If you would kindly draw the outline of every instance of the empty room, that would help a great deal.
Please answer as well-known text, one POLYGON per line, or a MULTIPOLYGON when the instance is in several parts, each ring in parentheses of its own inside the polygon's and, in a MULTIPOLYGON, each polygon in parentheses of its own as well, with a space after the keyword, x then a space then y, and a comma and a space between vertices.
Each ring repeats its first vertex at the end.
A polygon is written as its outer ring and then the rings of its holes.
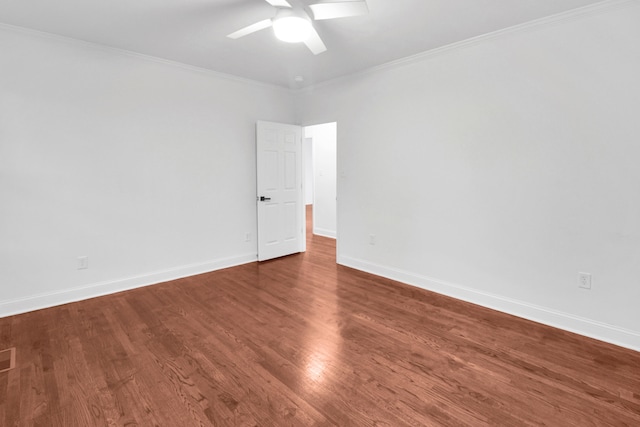
POLYGON ((0 426, 610 426, 640 426, 640 0, 156 0, 93 2, 74 0, 0 0, 0 426))

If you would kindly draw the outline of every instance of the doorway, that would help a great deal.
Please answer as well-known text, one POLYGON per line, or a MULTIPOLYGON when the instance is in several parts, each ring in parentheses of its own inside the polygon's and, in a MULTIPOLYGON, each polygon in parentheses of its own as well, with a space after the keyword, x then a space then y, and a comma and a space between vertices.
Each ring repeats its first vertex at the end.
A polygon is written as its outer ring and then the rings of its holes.
POLYGON ((312 234, 337 239, 337 123, 333 122, 311 126, 304 127, 303 154, 305 172, 304 176, 305 186, 305 203, 308 209, 312 209, 312 234))

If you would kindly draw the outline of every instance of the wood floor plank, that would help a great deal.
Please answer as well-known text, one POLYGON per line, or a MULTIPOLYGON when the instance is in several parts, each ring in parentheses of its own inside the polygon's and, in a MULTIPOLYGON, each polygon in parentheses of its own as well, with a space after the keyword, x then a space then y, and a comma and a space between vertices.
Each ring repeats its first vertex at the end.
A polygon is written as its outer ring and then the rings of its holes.
POLYGON ((0 348, 17 347, 16 369, 0 374, 0 426, 378 426, 640 426, 640 353, 572 334, 337 265, 334 240, 309 234, 306 253, 259 263, 249 264, 104 297, 0 319, 0 348))

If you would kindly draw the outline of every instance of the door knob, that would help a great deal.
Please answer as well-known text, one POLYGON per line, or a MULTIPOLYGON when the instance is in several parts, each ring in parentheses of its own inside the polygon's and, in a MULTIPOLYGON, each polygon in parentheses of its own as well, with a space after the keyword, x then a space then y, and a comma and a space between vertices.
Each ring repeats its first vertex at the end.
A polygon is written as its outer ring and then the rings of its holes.
POLYGON ((260 199, 260 201, 269 201, 272 199, 269 197, 261 196, 260 199))

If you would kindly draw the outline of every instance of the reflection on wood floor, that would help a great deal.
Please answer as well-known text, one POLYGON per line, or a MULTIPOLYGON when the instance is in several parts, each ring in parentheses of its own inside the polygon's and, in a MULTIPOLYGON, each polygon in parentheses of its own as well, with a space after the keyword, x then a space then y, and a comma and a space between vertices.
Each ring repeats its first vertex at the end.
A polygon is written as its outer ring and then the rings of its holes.
POLYGON ((532 425, 565 426, 640 425, 640 354, 336 265, 334 240, 310 235, 307 252, 259 264, 254 263, 127 292, 7 318, 0 319, 0 350, 16 346, 16 369, 0 374, 0 425, 77 426, 311 426, 515 426, 532 425))

